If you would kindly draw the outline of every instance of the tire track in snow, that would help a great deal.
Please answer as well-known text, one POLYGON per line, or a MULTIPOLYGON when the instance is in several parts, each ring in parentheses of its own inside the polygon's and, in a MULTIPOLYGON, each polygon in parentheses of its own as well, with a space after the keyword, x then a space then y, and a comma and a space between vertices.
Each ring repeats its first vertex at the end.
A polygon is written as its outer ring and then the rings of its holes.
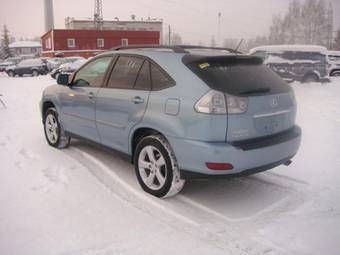
POLYGON ((116 197, 122 201, 150 214, 155 214, 155 211, 146 206, 141 202, 146 202, 153 207, 166 214, 184 223, 185 225, 178 226, 178 223, 172 221, 158 215, 160 221, 164 222, 172 227, 179 229, 206 241, 208 241, 226 250, 230 249, 237 254, 273 254, 287 254, 279 247, 275 247, 271 244, 264 244, 264 241, 258 242, 259 239, 255 239, 246 232, 239 229, 236 225, 231 223, 236 221, 183 195, 180 195, 170 199, 162 200, 151 197, 143 191, 136 189, 126 182, 116 173, 109 167, 91 155, 76 148, 70 149, 76 152, 82 158, 98 167, 91 169, 83 160, 79 160, 94 176, 102 184, 116 197), (199 210, 200 217, 210 219, 213 215, 213 223, 209 222, 201 222, 185 216, 175 210, 166 201, 168 200, 174 203, 171 204, 183 204, 185 211, 194 209, 194 211, 199 210), (114 185, 107 184, 107 175, 124 190, 129 192, 123 192, 114 185), (222 224, 223 230, 219 229, 222 224))

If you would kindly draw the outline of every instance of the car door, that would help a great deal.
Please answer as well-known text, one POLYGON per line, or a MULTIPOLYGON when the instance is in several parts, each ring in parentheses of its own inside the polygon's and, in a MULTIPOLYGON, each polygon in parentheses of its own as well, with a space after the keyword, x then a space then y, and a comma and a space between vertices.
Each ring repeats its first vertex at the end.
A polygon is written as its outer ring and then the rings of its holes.
POLYGON ((104 82, 107 70, 112 60, 112 56, 105 56, 103 57, 97 58, 91 61, 84 66, 75 74, 72 82, 68 89, 63 92, 60 96, 62 117, 62 122, 66 131, 99 143, 100 139, 95 122, 95 106, 97 93, 104 82))
POLYGON ((99 133, 102 139, 102 143, 107 146, 124 152, 128 152, 128 140, 129 132, 133 126, 137 124, 143 117, 147 104, 151 88, 150 66, 150 62, 140 57, 121 55, 117 60, 110 76, 108 80, 107 87, 100 89, 96 101, 96 122, 99 133))
POLYGON ((25 70, 27 69, 27 64, 28 66, 29 62, 28 60, 24 60, 22 61, 18 64, 16 65, 15 69, 15 73, 19 75, 21 75, 25 74, 25 70))

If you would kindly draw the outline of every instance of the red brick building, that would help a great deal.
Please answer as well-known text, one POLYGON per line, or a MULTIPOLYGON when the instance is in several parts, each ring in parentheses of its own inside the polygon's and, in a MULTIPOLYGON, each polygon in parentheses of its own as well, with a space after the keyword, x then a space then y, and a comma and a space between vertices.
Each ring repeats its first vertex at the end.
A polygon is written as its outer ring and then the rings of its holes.
POLYGON ((135 44, 160 44, 160 31, 133 31, 111 30, 87 30, 65 29, 52 29, 41 37, 42 51, 42 56, 51 57, 61 53, 66 57, 71 56, 77 56, 90 57, 96 54, 110 49, 117 46, 135 44))

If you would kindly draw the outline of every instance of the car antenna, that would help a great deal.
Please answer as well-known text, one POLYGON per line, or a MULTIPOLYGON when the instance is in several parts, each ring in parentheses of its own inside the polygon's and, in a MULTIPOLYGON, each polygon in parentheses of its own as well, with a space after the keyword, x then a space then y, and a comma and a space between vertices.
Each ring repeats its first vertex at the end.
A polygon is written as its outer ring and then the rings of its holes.
POLYGON ((236 52, 238 52, 238 50, 243 42, 245 40, 242 38, 237 46, 234 50, 236 52))

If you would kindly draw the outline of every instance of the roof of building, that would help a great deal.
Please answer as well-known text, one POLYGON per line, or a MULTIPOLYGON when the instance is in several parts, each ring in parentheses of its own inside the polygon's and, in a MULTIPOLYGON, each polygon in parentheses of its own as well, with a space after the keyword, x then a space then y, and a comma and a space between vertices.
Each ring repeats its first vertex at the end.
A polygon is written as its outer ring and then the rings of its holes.
POLYGON ((11 43, 9 46, 9 48, 28 48, 37 47, 41 47, 41 46, 40 42, 34 41, 18 41, 11 43))

